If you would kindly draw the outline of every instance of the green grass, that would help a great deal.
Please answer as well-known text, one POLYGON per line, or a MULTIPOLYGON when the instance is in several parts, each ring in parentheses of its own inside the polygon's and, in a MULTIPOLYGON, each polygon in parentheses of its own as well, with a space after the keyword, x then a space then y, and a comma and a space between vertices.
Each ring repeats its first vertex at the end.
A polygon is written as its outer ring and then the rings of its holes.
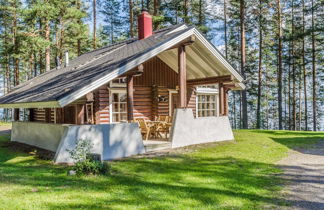
POLYGON ((0 126, 10 126, 13 124, 10 122, 0 121, 0 126))
POLYGON ((281 172, 275 163, 287 155, 289 149, 311 145, 324 138, 324 132, 302 132, 241 130, 235 132, 236 142, 228 143, 211 144, 193 147, 193 151, 180 154, 175 154, 164 157, 133 159, 128 159, 111 163, 112 167, 112 174, 108 176, 75 177, 66 175, 68 168, 63 166, 55 166, 48 161, 38 160, 33 156, 12 151, 5 147, 1 146, 9 138, 0 136, 0 209, 137 209, 252 209, 277 205, 286 205, 284 200, 279 198, 282 181, 275 175, 281 172))

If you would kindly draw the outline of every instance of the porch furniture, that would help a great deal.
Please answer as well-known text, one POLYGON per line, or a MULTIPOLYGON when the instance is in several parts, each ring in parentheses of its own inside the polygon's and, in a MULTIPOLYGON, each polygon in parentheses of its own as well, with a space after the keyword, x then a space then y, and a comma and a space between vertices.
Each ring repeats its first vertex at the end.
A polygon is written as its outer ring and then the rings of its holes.
POLYGON ((154 133, 155 132, 155 128, 154 125, 148 124, 147 121, 146 121, 142 118, 136 118, 135 121, 136 122, 138 123, 141 131, 141 133, 143 137, 143 139, 148 140, 148 139, 152 133, 152 132, 154 133))
POLYGON ((171 116, 161 115, 156 117, 157 121, 161 122, 160 123, 160 127, 158 129, 159 135, 162 137, 161 133, 164 133, 166 139, 168 135, 169 135, 171 126, 172 126, 172 118, 171 116))

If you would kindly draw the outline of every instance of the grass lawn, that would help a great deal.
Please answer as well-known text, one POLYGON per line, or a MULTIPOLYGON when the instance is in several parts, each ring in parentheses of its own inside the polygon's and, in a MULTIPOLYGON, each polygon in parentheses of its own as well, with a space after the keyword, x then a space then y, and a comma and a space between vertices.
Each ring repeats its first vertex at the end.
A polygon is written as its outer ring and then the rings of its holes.
POLYGON ((13 124, 10 122, 0 121, 0 126, 10 126, 13 124))
POLYGON ((112 174, 108 176, 94 176, 84 177, 66 176, 68 167, 52 165, 49 161, 37 160, 34 156, 11 151, 3 146, 8 137, 0 136, 0 209, 136 209, 231 209, 235 208, 249 209, 265 207, 271 207, 275 205, 287 205, 279 197, 279 191, 282 183, 276 175, 281 172, 274 163, 287 155, 288 150, 297 147, 304 147, 315 143, 320 139, 324 139, 324 132, 298 132, 276 131, 240 130, 235 132, 236 142, 228 143, 211 144, 193 147, 192 151, 181 154, 177 153, 164 157, 134 159, 112 162, 112 174))

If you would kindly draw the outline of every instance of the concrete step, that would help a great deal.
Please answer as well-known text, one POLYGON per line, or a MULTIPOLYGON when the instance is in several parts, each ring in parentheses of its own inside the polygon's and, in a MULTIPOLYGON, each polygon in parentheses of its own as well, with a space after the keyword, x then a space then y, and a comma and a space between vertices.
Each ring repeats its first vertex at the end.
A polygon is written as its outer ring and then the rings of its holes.
POLYGON ((147 140, 149 141, 144 141, 144 143, 145 151, 148 152, 157 151, 166 149, 170 149, 171 147, 171 142, 165 141, 153 141, 147 140))

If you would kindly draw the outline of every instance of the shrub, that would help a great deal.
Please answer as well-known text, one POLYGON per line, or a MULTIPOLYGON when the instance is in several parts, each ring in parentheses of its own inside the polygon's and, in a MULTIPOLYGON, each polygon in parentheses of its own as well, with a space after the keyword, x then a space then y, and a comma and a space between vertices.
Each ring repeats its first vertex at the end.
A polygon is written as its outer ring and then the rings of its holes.
POLYGON ((74 160, 75 164, 73 167, 77 175, 96 175, 100 174, 105 175, 109 174, 110 167, 109 166, 107 162, 104 162, 100 161, 100 158, 95 158, 98 156, 90 153, 90 152, 93 146, 91 142, 92 141, 80 139, 77 143, 75 148, 72 150, 68 150, 72 159, 74 160))
POLYGON ((105 175, 109 174, 110 169, 108 164, 107 162, 103 162, 90 159, 87 159, 81 162, 77 162, 73 167, 76 172, 77 175, 88 175, 92 174, 93 175, 97 175, 102 174, 100 175, 105 175))

